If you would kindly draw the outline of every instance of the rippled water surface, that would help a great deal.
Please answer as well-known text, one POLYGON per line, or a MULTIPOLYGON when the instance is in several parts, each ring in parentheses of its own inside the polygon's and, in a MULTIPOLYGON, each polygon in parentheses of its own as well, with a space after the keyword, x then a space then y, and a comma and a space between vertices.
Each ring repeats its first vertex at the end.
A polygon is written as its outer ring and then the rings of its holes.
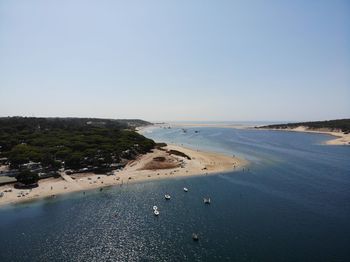
POLYGON ((145 135, 156 140, 182 144, 190 147, 237 155, 250 160, 249 172, 238 172, 192 178, 148 182, 108 188, 101 192, 94 190, 84 195, 77 193, 46 200, 0 208, 0 261, 350 261, 350 147, 338 146, 325 146, 321 143, 330 137, 325 135, 221 128, 188 128, 186 134, 179 128, 167 129, 147 129, 145 135), (152 211, 153 204, 160 208, 160 217, 154 217, 152 211), (212 200, 212 205, 204 205, 202 199, 209 195, 212 200), (192 232, 198 232, 200 239, 197 243, 191 239, 192 232), (173 198, 166 202, 163 196, 167 191, 173 198), (184 185, 190 189, 188 193, 183 192, 184 185))

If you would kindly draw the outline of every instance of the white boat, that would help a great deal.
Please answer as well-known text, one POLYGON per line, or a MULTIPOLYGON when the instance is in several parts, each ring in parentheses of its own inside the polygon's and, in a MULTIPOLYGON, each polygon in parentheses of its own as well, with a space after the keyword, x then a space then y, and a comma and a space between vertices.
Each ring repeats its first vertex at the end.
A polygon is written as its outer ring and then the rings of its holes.
POLYGON ((153 210, 155 211, 159 209, 158 208, 157 206, 153 206, 153 210))
POLYGON ((184 192, 188 192, 188 188, 185 187, 183 188, 184 192))
POLYGON ((210 198, 203 198, 204 203, 206 204, 210 204, 211 202, 210 198))
POLYGON ((154 215, 157 216, 160 214, 158 210, 154 210, 154 215))
POLYGON ((168 194, 165 194, 165 198, 166 200, 170 200, 171 198, 172 197, 168 194))

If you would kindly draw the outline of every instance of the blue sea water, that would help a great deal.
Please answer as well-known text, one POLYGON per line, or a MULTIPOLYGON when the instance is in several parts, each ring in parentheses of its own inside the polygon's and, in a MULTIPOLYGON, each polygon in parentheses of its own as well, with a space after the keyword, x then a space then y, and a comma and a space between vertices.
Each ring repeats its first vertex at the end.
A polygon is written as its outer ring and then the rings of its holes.
POLYGON ((350 261, 350 146, 326 146, 322 143, 331 137, 324 135, 273 131, 202 127, 198 128, 186 128, 186 133, 180 128, 165 129, 153 128, 145 130, 145 135, 157 141, 180 144, 196 149, 201 149, 244 157, 250 161, 249 170, 200 177, 149 182, 108 188, 101 192, 94 190, 84 195, 76 193, 49 200, 42 200, 0 209, 0 261, 350 261), (155 217, 151 211, 154 204, 160 208, 160 217, 155 217), (212 205, 204 205, 202 199, 210 195, 212 205), (196 231, 201 239, 195 243, 190 236, 196 231), (169 201, 164 201, 164 192, 169 192, 173 198, 169 201), (188 193, 183 192, 184 185, 190 189, 188 193))

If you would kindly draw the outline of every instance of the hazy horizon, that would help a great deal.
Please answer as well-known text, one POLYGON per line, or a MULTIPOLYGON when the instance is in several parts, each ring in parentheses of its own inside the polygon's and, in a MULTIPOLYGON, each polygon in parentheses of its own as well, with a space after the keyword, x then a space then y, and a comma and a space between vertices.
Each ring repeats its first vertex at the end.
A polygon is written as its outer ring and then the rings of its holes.
POLYGON ((0 10, 0 116, 72 117, 121 118, 136 118, 154 122, 159 121, 234 121, 291 122, 350 118, 350 2, 346 1, 278 1, 214 1, 81 1, 59 1, 55 2, 40 0, 24 1, 0 1, 0 10))
POLYGON ((168 124, 177 123, 213 123, 220 124, 218 123, 233 124, 245 124, 243 123, 250 124, 256 124, 260 123, 269 124, 276 124, 304 122, 323 121, 333 120, 350 119, 350 117, 344 118, 329 119, 325 119, 299 120, 151 120, 143 118, 124 118, 116 117, 112 118, 104 117, 80 116, 34 116, 18 115, 14 115, 12 116, 0 116, 0 118, 13 117, 22 117, 49 118, 89 118, 94 119, 92 118, 101 119, 119 120, 128 119, 135 119, 147 121, 153 123, 170 123, 168 124))

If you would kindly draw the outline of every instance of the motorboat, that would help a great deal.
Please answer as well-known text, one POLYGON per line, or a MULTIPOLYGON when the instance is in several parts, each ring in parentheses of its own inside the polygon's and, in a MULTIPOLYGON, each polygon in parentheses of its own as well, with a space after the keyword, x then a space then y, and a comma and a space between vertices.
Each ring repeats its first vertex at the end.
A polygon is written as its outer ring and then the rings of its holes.
POLYGON ((185 187, 183 188, 184 192, 188 192, 188 188, 185 187))
POLYGON ((192 238, 194 241, 198 241, 199 239, 198 234, 194 233, 192 234, 192 238))
POLYGON ((154 215, 157 216, 161 213, 157 210, 154 210, 154 215))
POLYGON ((158 208, 157 206, 153 206, 153 210, 155 211, 159 209, 158 208))
POLYGON ((165 194, 165 198, 166 200, 170 200, 171 198, 172 197, 168 194, 165 194))

